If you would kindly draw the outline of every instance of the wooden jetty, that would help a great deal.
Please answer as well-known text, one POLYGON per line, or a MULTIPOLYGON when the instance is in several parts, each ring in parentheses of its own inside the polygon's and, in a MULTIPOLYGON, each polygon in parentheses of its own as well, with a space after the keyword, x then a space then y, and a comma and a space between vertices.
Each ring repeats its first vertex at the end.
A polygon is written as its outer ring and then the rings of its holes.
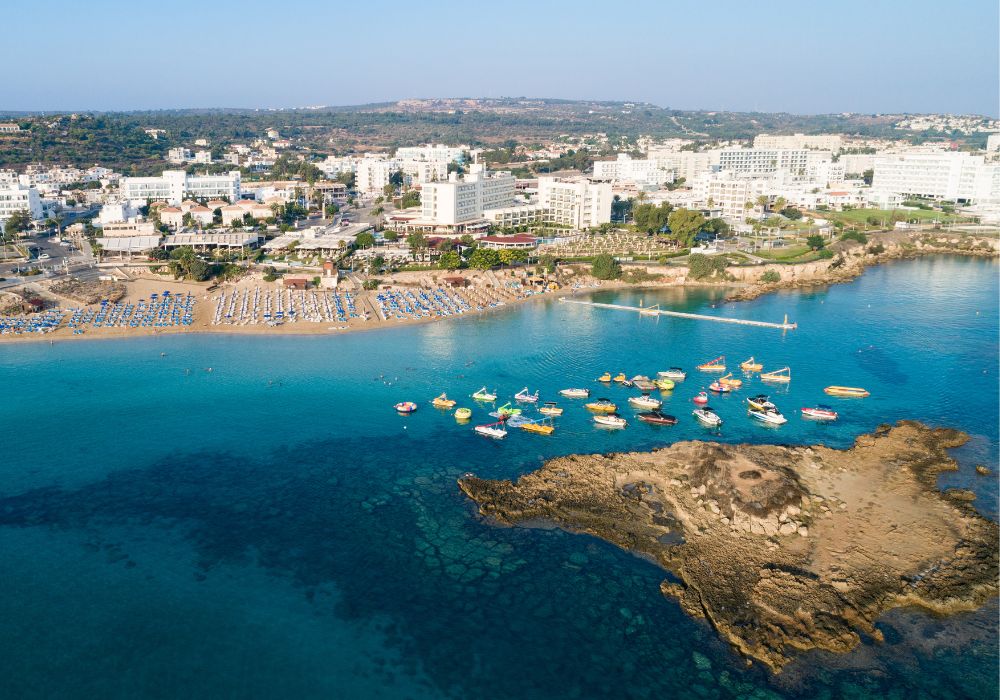
POLYGON ((773 328, 785 330, 797 329, 797 324, 789 322, 786 314, 783 322, 779 323, 732 318, 665 310, 654 307, 637 307, 625 305, 594 302, 563 297, 559 302, 583 305, 600 308, 637 312, 643 315, 669 316, 673 317, 759 327, 773 328))

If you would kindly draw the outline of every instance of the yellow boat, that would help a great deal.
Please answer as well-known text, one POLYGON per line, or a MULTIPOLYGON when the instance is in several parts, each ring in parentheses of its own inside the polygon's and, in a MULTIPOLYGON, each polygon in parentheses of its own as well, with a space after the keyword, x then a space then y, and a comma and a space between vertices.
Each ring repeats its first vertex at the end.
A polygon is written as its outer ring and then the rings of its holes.
POLYGON ((613 413, 617 411, 617 405, 605 398, 601 398, 596 401, 585 404, 585 408, 594 412, 601 413, 613 413))
POLYGON ((659 389, 663 391, 667 391, 672 390, 675 386, 675 382, 669 379, 665 378, 660 378, 653 381, 654 385, 659 389))
POLYGON ((721 356, 698 366, 696 368, 701 371, 714 372, 718 371, 721 372, 726 372, 725 356, 721 356))
POLYGON ((457 422, 462 422, 467 421, 471 417, 472 413, 471 409, 463 407, 456 409, 454 416, 457 422))
POLYGON ((539 421, 537 422, 533 422, 525 423, 520 425, 521 429, 527 432, 545 435, 549 435, 556 429, 553 425, 539 421))
POLYGON ((743 382, 739 379, 733 378, 732 373, 730 373, 725 376, 718 379, 718 382, 723 385, 728 386, 732 388, 737 388, 741 387, 743 382))
POLYGON ((762 370, 763 365, 755 361, 755 358, 751 356, 748 360, 745 361, 740 364, 740 368, 745 372, 758 372, 762 370))
POLYGON ((612 375, 608 372, 603 373, 597 380, 597 381, 606 383, 610 383, 612 380, 612 375))
POLYGON ((624 372, 619 372, 613 379, 614 382, 619 383, 625 382, 627 378, 624 372))
POLYGON ((862 388, 838 386, 829 386, 824 389, 825 394, 842 397, 852 397, 861 398, 870 396, 870 392, 862 388))
POLYGON ((790 367, 786 367, 781 369, 770 372, 760 374, 760 379, 765 382, 786 383, 790 382, 790 367))
POLYGON ((439 408, 450 409, 454 407, 457 402, 453 400, 448 399, 446 393, 442 393, 441 395, 433 399, 431 403, 434 407, 439 408))
POLYGON ((548 416, 561 416, 563 413, 563 409, 552 402, 548 402, 538 409, 539 413, 548 416))

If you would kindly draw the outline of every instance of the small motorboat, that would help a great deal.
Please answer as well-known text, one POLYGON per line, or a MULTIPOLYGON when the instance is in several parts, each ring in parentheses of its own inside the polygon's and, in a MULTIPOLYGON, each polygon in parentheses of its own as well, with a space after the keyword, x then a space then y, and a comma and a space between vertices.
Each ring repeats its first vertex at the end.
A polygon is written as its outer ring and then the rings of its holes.
POLYGON ((510 401, 501 406, 489 415, 496 417, 519 415, 522 413, 522 409, 511 406, 510 401))
POLYGON ((780 425, 786 423, 787 419, 776 409, 758 410, 760 409, 749 409, 747 414, 751 417, 764 422, 775 425, 780 425))
POLYGON ((741 388, 743 381, 739 379, 733 378, 732 373, 730 373, 718 379, 718 383, 736 389, 741 388))
POLYGON ((549 416, 561 416, 563 413, 563 409, 553 402, 547 402, 537 410, 544 415, 549 416))
POLYGON ((507 432, 504 421, 499 421, 495 423, 474 426, 474 430, 477 434, 496 439, 501 439, 507 436, 507 432))
POLYGON ((457 402, 454 400, 448 399, 446 394, 443 393, 431 401, 432 405, 437 408, 450 409, 454 407, 457 402))
POLYGON ((712 372, 726 372, 725 356, 720 356, 703 364, 697 365, 697 369, 701 371, 712 372))
POLYGON ((520 425, 521 429, 527 432, 545 435, 549 435, 554 432, 555 428, 551 423, 552 422, 545 419, 540 419, 536 420, 530 420, 520 425))
POLYGON ((661 377, 677 381, 683 381, 686 377, 686 373, 682 368, 676 367, 672 367, 667 370, 658 372, 658 376, 661 377))
POLYGON ((675 383, 673 380, 666 378, 657 378, 653 383, 656 387, 662 391, 669 391, 675 388, 675 383))
POLYGON ((645 393, 640 396, 628 398, 628 403, 637 408, 652 410, 659 409, 662 405, 662 401, 652 397, 647 393, 645 393))
POLYGON ((627 421, 616 413, 610 413, 606 414, 596 415, 592 418, 596 424, 607 427, 616 428, 625 428, 627 425, 627 421))
POLYGON ((758 372, 762 370, 763 366, 762 364, 757 362, 752 355, 749 359, 744 361, 740 363, 740 369, 745 372, 758 372))
POLYGON ((723 421, 714 410, 707 406, 693 411, 693 414, 698 421, 708 426, 716 427, 721 425, 723 421))
POLYGON ((609 372, 605 372, 599 377, 598 377, 596 381, 606 383, 610 383, 612 380, 612 376, 609 372))
POLYGON ((608 399, 606 398, 601 398, 596 401, 585 404, 585 408, 594 412, 603 413, 613 413, 617 411, 617 405, 608 399))
POLYGON ((528 387, 525 387, 514 396, 515 400, 520 402, 537 403, 539 396, 539 392, 537 391, 533 394, 529 393, 528 387))
POLYGON ((752 409, 759 410, 769 410, 776 409, 776 406, 769 399, 767 395, 760 394, 755 396, 747 398, 747 403, 752 409))
POLYGON ((839 386, 829 386, 824 389, 825 394, 841 397, 861 398, 870 396, 870 392, 862 388, 839 386))
POLYGON ((405 402, 400 402, 394 405, 394 409, 401 414, 409 414, 415 412, 418 408, 416 403, 408 401, 403 401, 405 402))
POLYGON ((732 387, 718 382, 713 382, 708 386, 709 390, 718 393, 728 393, 734 390, 732 387))
POLYGON ((760 376, 761 381, 776 383, 790 383, 790 367, 786 367, 771 372, 761 373, 760 376))
POLYGON ((497 397, 496 391, 490 392, 485 386, 471 395, 474 400, 488 402, 495 401, 497 397))
POLYGON ((673 425, 677 423, 677 418, 671 415, 665 414, 657 410, 655 411, 639 413, 636 417, 642 421, 654 425, 673 425))
POLYGON ((456 420, 460 422, 470 419, 473 412, 468 408, 463 407, 456 409, 454 416, 456 420))
POLYGON ((559 390, 560 395, 570 398, 587 398, 591 395, 589 389, 575 388, 559 390))
POLYGON ((801 410, 802 417, 811 419, 833 421, 838 419, 838 413, 827 406, 820 405, 815 407, 803 407, 801 410))
POLYGON ((708 404, 709 399, 709 395, 703 391, 698 393, 692 400, 695 404, 702 405, 708 404))
POLYGON ((624 372, 620 372, 614 376, 613 381, 617 383, 621 383, 627 381, 627 378, 624 372))

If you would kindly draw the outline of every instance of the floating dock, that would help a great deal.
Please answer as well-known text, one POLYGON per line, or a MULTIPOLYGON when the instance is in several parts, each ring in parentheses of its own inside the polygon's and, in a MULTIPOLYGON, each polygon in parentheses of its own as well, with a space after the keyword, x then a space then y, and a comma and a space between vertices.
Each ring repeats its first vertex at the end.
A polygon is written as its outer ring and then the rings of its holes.
POLYGON ((664 310, 654 307, 637 307, 625 305, 593 302, 562 297, 559 302, 583 305, 600 308, 637 312, 643 315, 669 316, 673 317, 750 326, 790 330, 797 328, 797 324, 788 322, 787 314, 782 323, 777 323, 761 321, 740 319, 664 310))

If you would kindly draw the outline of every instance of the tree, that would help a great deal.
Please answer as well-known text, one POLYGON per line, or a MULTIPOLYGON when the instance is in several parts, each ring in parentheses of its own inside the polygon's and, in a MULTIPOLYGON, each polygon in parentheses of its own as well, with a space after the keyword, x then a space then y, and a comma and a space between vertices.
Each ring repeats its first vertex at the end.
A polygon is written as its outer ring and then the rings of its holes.
POLYGON ((778 196, 775 200, 772 206, 773 211, 780 211, 786 207, 787 201, 784 197, 778 196))
POLYGON ((31 217, 27 212, 21 211, 15 211, 8 218, 4 225, 4 232, 9 238, 13 238, 22 231, 26 231, 31 226, 31 217))
POLYGON ((384 196, 389 197, 393 195, 395 191, 395 184, 394 186, 391 181, 382 187, 384 188, 382 189, 384 196))
POLYGON ((383 237, 386 241, 393 242, 398 241, 399 235, 396 231, 388 230, 383 233, 383 237))
POLYGON ((712 218, 705 223, 703 230, 714 234, 719 237, 723 238, 728 237, 731 232, 731 227, 723 218, 712 218))
POLYGON ((874 169, 865 169, 862 174, 862 178, 865 184, 870 186, 873 182, 874 174, 874 169))
POLYGON ((498 254, 496 250, 483 248, 477 248, 471 255, 469 259, 469 265, 475 269, 486 270, 498 266, 500 263, 498 254))
POLYGON ((379 254, 369 260, 368 269, 369 274, 377 274, 382 270, 385 264, 385 258, 379 254))
POLYGON ((356 175, 352 172, 342 172, 337 175, 336 181, 346 186, 348 190, 353 190, 356 183, 356 175))
POLYGON ((770 284, 779 282, 781 279, 780 273, 773 269, 767 269, 763 274, 761 278, 762 282, 770 284))
POLYGON ((793 221, 802 219, 803 215, 801 211, 793 207, 785 207, 780 209, 780 213, 788 219, 793 221))
POLYGON ((524 262, 527 258, 526 251, 509 249, 504 249, 499 251, 499 259, 501 264, 506 265, 510 265, 515 262, 524 262))
POLYGON ((621 275, 621 265, 609 254, 600 254, 594 258, 591 273, 597 279, 605 280, 618 279, 621 275))
POLYGON ((677 209, 670 214, 668 221, 672 237, 683 247, 690 247, 694 241, 696 235, 704 226, 706 222, 704 216, 700 212, 686 209, 677 209))
POLYGON ((471 248, 476 246, 476 242, 474 238, 471 234, 463 234, 459 239, 462 245, 466 247, 471 248))
POLYGON ((769 198, 765 195, 759 195, 756 200, 756 206, 760 208, 762 212, 766 209, 769 202, 769 198))
POLYGON ((375 237, 369 232, 365 231, 358 234, 355 240, 355 246, 361 248, 372 247, 375 243, 375 237))
POLYGON ((552 273, 555 272, 557 262, 554 256, 547 254, 540 256, 538 261, 543 270, 548 273, 552 273))
POLYGON ((404 173, 400 170, 394 170, 389 176, 389 183, 395 187, 402 187, 404 183, 404 173))
POLYGON ((441 254, 438 260, 440 266, 448 270, 454 270, 460 268, 462 264, 461 256, 456 251, 448 251, 441 254))
POLYGON ((819 250, 825 247, 825 240, 823 236, 818 234, 814 234, 807 237, 806 242, 809 247, 814 250, 819 250))
POLYGON ((668 221, 672 210, 672 205, 667 202, 663 202, 660 206, 644 203, 639 204, 632 207, 632 216, 633 222, 637 229, 649 233, 653 233, 661 231, 668 225, 668 221))
POLYGON ((326 205, 324 210, 325 216, 329 218, 335 216, 339 211, 339 207, 334 203, 330 203, 326 205))
POLYGON ((693 254, 688 257, 689 276, 697 280, 718 276, 726 278, 726 259, 724 255, 712 256, 700 254, 693 254))
POLYGON ((419 250, 427 247, 427 238, 420 232, 413 232, 407 238, 407 244, 414 250, 419 250))
POLYGON ((414 190, 405 193, 400 200, 400 208, 404 209, 419 206, 421 202, 420 193, 414 190))

